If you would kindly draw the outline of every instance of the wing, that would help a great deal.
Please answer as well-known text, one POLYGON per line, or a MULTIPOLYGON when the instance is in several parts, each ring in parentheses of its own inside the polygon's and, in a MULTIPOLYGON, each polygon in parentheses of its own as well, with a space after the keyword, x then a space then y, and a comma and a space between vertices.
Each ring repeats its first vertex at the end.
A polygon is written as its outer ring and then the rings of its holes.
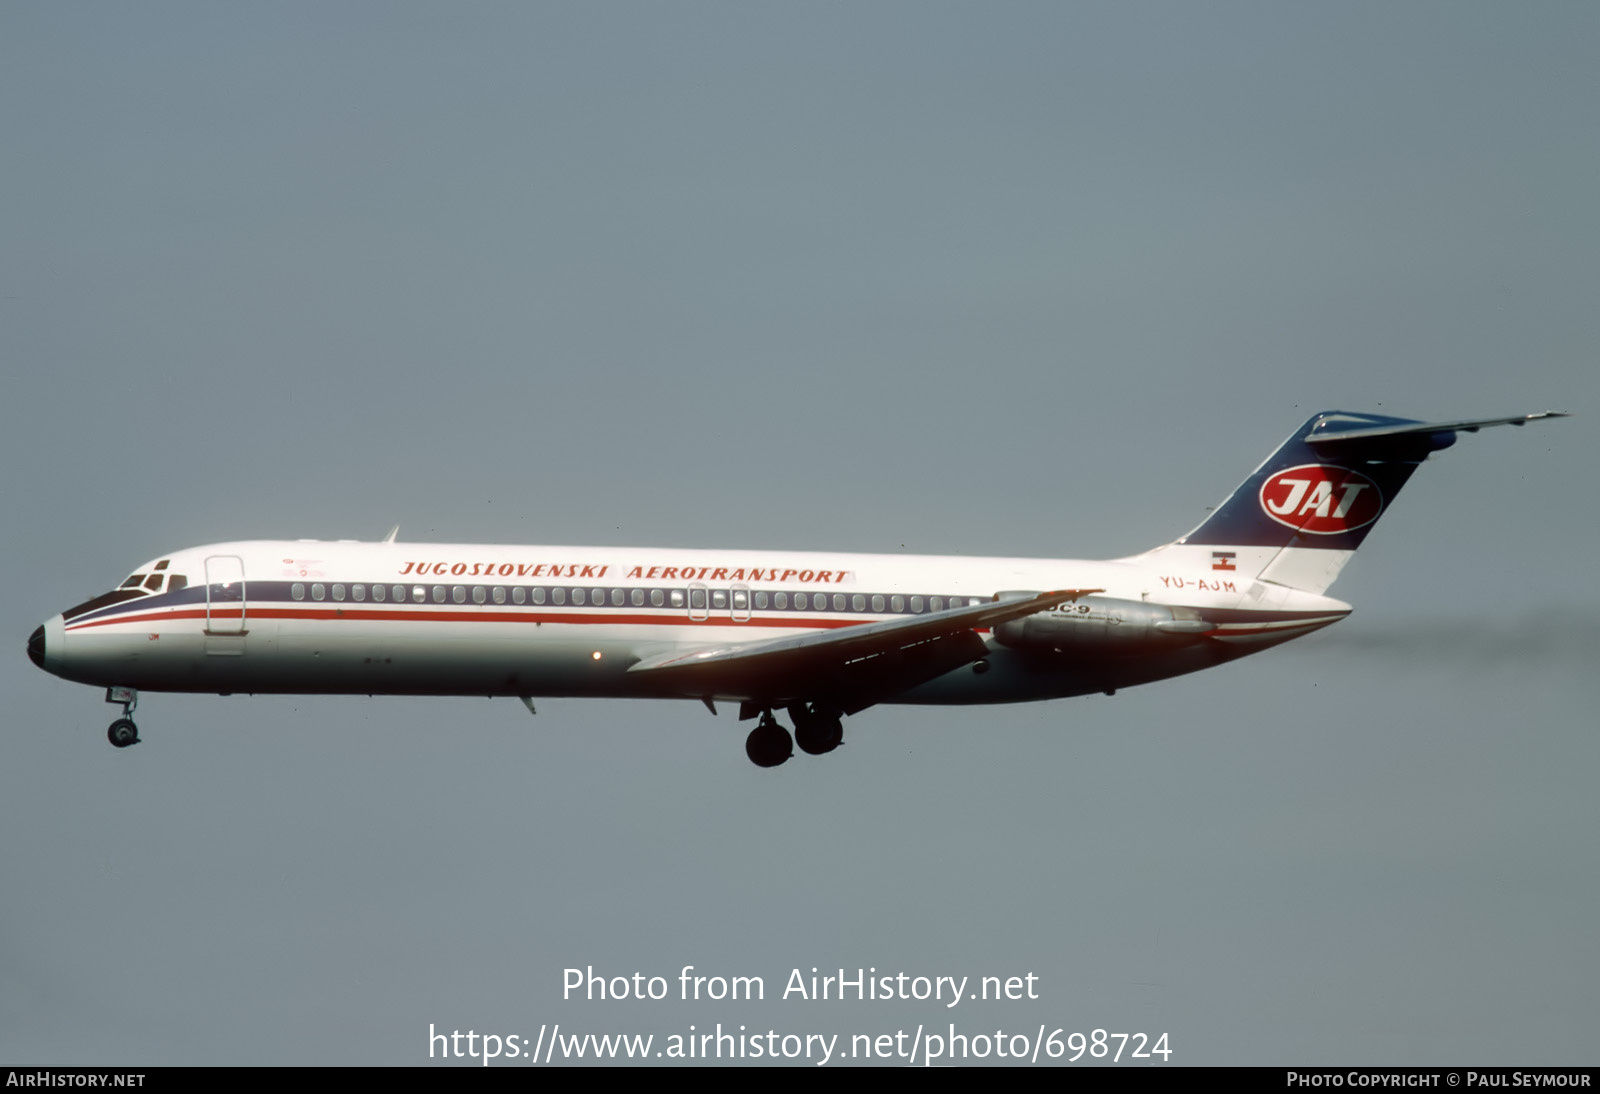
POLYGON ((1043 593, 1019 599, 992 601, 921 615, 758 643, 673 653, 643 660, 630 667, 629 674, 649 681, 651 685, 687 696, 733 696, 773 707, 797 701, 824 701, 849 714, 985 656, 989 648, 974 631, 1046 610, 1102 589, 1073 589, 1043 593))

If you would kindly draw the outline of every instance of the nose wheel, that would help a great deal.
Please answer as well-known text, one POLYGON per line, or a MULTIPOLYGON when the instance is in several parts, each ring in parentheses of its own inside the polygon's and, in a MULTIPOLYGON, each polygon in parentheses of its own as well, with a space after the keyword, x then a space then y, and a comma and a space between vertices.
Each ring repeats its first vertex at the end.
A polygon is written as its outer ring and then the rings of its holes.
POLYGON ((107 689, 106 698, 107 703, 120 704, 123 708, 123 716, 115 721, 108 727, 107 738, 112 745, 118 748, 124 748, 139 743, 138 729, 131 716, 137 705, 138 695, 136 689, 113 687, 107 689))

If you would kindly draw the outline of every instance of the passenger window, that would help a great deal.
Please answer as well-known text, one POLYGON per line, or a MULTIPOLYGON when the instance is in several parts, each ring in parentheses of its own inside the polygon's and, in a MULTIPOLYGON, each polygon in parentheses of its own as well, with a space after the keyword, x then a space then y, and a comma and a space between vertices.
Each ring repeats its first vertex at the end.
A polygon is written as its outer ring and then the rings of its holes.
POLYGON ((764 610, 768 608, 769 602, 769 596, 767 592, 763 591, 757 591, 754 595, 755 606, 757 610, 764 610))
POLYGON ((684 591, 681 589, 672 589, 670 592, 670 602, 672 607, 681 609, 684 605, 684 591))
POLYGON ((561 587, 554 587, 551 591, 551 599, 553 604, 558 605, 564 605, 566 601, 565 589, 561 587))
POLYGON ((620 606, 624 604, 625 592, 621 589, 613 589, 611 592, 611 603, 615 606, 620 606))
POLYGON ((366 600, 366 592, 364 584, 356 584, 352 586, 352 596, 354 600, 359 602, 366 600))
POLYGON ((860 612, 865 610, 866 602, 864 594, 853 594, 851 603, 853 611, 860 612))
POLYGON ((936 612, 942 610, 943 606, 943 602, 942 597, 935 596, 930 599, 930 610, 936 612))
POLYGON ((434 603, 444 603, 446 599, 446 588, 441 585, 436 585, 432 587, 432 599, 434 603))
POLYGON ((311 587, 311 596, 314 601, 320 601, 324 600, 326 591, 324 585, 320 583, 314 583, 311 587))
POLYGON ((466 599, 466 589, 462 586, 453 586, 451 593, 451 598, 457 603, 464 603, 466 599))
POLYGON ((381 585, 373 585, 373 599, 377 602, 383 602, 386 598, 386 587, 381 585))
POLYGON ((704 588, 690 588, 689 605, 691 609, 703 610, 707 608, 707 590, 704 588))
POLYGON ((532 602, 537 605, 543 605, 546 601, 546 590, 542 587, 534 587, 531 594, 532 602))
POLYGON ((920 596, 912 596, 910 603, 912 613, 920 613, 923 609, 923 598, 920 596))
POLYGON ((492 599, 495 604, 504 604, 506 601, 506 591, 504 587, 494 587, 492 591, 492 599))
POLYGON ((485 604, 487 596, 487 590, 481 586, 474 586, 472 590, 472 598, 475 604, 485 604))
POLYGON ((732 605, 734 609, 742 611, 748 610, 749 606, 749 594, 747 589, 736 589, 732 591, 732 605))
POLYGON ((575 605, 584 605, 586 602, 586 592, 582 587, 572 589, 572 603, 575 605))
POLYGON ((812 607, 817 610, 825 610, 827 603, 827 598, 825 594, 818 592, 812 595, 812 607))
POLYGON ((658 588, 650 590, 650 601, 652 606, 659 607, 663 606, 665 599, 664 591, 658 588))
POLYGON ((903 612, 905 606, 904 597, 900 595, 893 595, 891 598, 891 610, 896 613, 903 612))
POLYGON ((631 591, 630 598, 633 606, 643 606, 645 597, 644 590, 636 588, 631 591))
POLYGON ((779 591, 774 594, 774 603, 777 610, 787 610, 788 606, 788 594, 783 591, 779 591))
POLYGON ((519 605, 525 603, 525 591, 523 587, 514 587, 512 590, 512 598, 514 603, 519 605))
POLYGON ((885 598, 880 594, 874 594, 871 600, 872 610, 875 612, 882 612, 885 607, 885 598))
POLYGON ((332 596, 335 601, 343 601, 345 598, 345 586, 337 583, 332 586, 332 596))
POLYGON ((719 610, 725 610, 728 606, 728 595, 726 590, 720 589, 712 591, 711 595, 712 601, 712 607, 719 610))
POLYGON ((291 586, 291 595, 294 600, 301 601, 305 598, 305 585, 302 583, 296 583, 291 586))
POLYGON ((426 600, 426 589, 419 585, 412 587, 411 594, 412 601, 416 603, 424 603, 426 600))

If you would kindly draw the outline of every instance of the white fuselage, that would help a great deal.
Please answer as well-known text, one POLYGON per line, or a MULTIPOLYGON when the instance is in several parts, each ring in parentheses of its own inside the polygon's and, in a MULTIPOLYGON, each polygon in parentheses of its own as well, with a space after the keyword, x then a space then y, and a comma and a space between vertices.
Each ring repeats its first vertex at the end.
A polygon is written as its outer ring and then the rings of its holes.
POLYGON ((128 579, 144 593, 94 610, 72 609, 44 625, 43 668, 77 682, 159 691, 665 697, 759 700, 734 685, 714 695, 689 695, 629 676, 630 665, 677 651, 755 644, 802 633, 861 625, 992 600, 998 593, 1073 588, 1100 590, 1107 601, 1172 606, 1211 625, 1204 637, 1100 657, 1004 648, 984 633, 992 653, 978 670, 966 665, 883 701, 969 703, 1024 701, 1101 691, 1193 671, 1305 634, 1345 615, 1349 605, 1318 595, 1245 579, 1206 551, 1174 545, 1129 560, 1096 561, 598 547, 542 547, 253 540, 176 551, 128 579))

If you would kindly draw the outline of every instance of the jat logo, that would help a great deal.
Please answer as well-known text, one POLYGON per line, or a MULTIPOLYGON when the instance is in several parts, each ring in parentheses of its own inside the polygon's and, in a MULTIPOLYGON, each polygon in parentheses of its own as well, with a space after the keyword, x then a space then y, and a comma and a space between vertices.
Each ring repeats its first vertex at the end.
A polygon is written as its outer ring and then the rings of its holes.
POLYGON ((1260 489, 1260 503, 1267 515, 1277 522, 1306 533, 1328 535, 1351 531, 1372 523, 1381 513, 1383 502, 1379 488, 1370 478, 1356 471, 1330 465, 1303 465, 1277 472, 1269 477, 1260 489))

